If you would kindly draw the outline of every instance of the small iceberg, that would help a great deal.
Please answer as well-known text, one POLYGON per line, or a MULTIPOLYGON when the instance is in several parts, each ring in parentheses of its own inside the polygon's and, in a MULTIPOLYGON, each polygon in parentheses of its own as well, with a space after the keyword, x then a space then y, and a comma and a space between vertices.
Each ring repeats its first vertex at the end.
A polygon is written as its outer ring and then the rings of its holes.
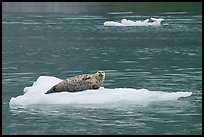
POLYGON ((88 90, 81 92, 77 92, 73 93, 69 92, 64 92, 49 94, 43 94, 54 85, 62 81, 62 80, 56 77, 46 76, 40 76, 33 84, 32 86, 24 88, 24 94, 16 97, 11 97, 9 104, 10 108, 12 106, 25 106, 37 104, 65 104, 69 105, 78 104, 84 105, 89 104, 97 105, 98 104, 110 105, 115 103, 121 105, 130 103, 131 104, 147 104, 152 102, 165 101, 176 100, 183 97, 188 97, 192 95, 192 92, 170 92, 154 91, 150 91, 147 89, 122 88, 115 88, 113 89, 101 87, 97 90, 88 90))
POLYGON ((124 19, 121 20, 121 22, 107 21, 104 22, 104 26, 160 26, 162 21, 165 20, 161 18, 155 19, 157 18, 149 18, 151 19, 147 19, 143 21, 138 20, 140 21, 135 21, 124 19))

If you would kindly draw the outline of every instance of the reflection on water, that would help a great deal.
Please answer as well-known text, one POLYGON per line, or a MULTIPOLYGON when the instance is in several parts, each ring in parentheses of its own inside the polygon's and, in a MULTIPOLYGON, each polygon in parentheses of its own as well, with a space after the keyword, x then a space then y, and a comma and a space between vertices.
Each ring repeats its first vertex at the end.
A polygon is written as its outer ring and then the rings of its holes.
MULTIPOLYGON (((21 124, 17 127, 12 124, 14 128, 10 130, 14 131, 28 126, 25 132, 20 131, 20 133, 27 134, 31 133, 28 124, 34 120, 42 126, 36 127, 38 125, 33 125, 34 127, 32 133, 35 134, 93 134, 143 134, 145 131, 145 134, 171 134, 177 128, 182 129, 183 126, 186 126, 186 120, 189 120, 190 117, 195 116, 195 112, 187 107, 185 106, 190 106, 189 101, 185 101, 179 102, 171 101, 168 103, 153 103, 152 105, 144 107, 132 105, 126 106, 114 106, 110 107, 106 106, 92 106, 76 105, 72 106, 52 105, 33 105, 22 107, 10 108, 11 113, 15 116, 11 121, 17 123, 21 122, 21 124), (165 131, 166 126, 161 126, 159 131, 155 130, 155 127, 153 123, 157 123, 158 126, 168 124, 172 124, 177 126, 172 126, 171 130, 165 131), (19 116, 24 117, 23 121, 19 120, 19 116), (169 119, 169 115, 173 116, 175 117, 169 119), (112 115, 114 112, 114 116, 112 115), (184 118, 184 114, 186 114, 184 118), (185 113, 188 112, 188 114, 185 113)), ((189 132, 179 130, 178 134, 185 134, 189 132)), ((199 116, 199 114, 196 115, 199 116)))

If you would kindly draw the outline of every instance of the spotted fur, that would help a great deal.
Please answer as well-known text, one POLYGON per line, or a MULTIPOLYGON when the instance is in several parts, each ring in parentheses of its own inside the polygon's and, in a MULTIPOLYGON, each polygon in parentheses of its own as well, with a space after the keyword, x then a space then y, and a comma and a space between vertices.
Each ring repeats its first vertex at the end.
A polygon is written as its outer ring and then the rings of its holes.
POLYGON ((93 74, 85 74, 72 77, 69 78, 55 85, 44 94, 47 94, 61 92, 65 91, 70 92, 77 92, 90 89, 98 89, 102 84, 105 78, 105 72, 103 71, 98 71, 97 73, 93 74))

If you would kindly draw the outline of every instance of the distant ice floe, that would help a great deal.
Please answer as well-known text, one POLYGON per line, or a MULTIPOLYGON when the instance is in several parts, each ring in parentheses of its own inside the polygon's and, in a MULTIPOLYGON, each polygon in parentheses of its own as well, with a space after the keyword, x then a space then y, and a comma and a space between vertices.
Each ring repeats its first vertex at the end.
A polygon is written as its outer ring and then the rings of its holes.
POLYGON ((9 105, 10 107, 15 106, 25 106, 37 104, 65 104, 69 105, 80 104, 80 105, 89 104, 95 105, 100 104, 106 105, 107 104, 111 105, 112 104, 122 105, 127 104, 142 104, 142 105, 154 102, 162 101, 177 100, 178 98, 191 96, 193 92, 170 92, 154 91, 150 91, 146 89, 121 88, 115 88, 113 89, 101 87, 97 90, 88 90, 81 92, 69 93, 71 92, 64 92, 49 94, 44 94, 46 91, 56 84, 62 81, 61 79, 55 77, 45 76, 40 76, 33 84, 32 86, 24 88, 24 94, 16 97, 12 97, 10 100, 9 105))
POLYGON ((155 19, 157 18, 149 18, 151 19, 147 19, 143 21, 138 20, 140 21, 135 21, 124 19, 121 20, 121 22, 107 21, 104 22, 104 26, 160 26, 162 21, 165 20, 161 18, 155 19))

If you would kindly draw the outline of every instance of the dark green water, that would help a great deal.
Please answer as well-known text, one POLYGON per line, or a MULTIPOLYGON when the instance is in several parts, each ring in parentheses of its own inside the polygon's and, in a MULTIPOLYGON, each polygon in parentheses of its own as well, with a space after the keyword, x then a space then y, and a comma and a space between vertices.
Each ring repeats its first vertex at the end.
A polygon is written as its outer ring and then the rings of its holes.
POLYGON ((201 76, 202 72, 202 15, 197 13, 182 11, 180 12, 161 12, 151 13, 151 16, 137 14, 133 12, 124 14, 120 13, 82 14, 3 14, 2 19, 2 91, 2 133, 5 134, 202 134, 202 80, 201 76), (132 88, 139 89, 144 88, 148 90, 170 92, 184 91, 193 92, 192 96, 175 101, 171 101, 152 103, 146 106, 132 104, 123 106, 112 107, 100 106, 95 107, 63 105, 37 105, 25 107, 9 108, 9 102, 11 97, 15 97, 23 94, 24 87, 31 86, 34 81, 40 76, 54 76, 63 79, 75 75, 86 73, 93 73, 98 70, 104 70, 106 73, 106 79, 103 86, 107 88, 132 88), (125 27, 111 27, 103 26, 104 21, 119 21, 124 18, 134 20, 143 20, 151 17, 160 18, 164 19, 161 26, 125 27))

